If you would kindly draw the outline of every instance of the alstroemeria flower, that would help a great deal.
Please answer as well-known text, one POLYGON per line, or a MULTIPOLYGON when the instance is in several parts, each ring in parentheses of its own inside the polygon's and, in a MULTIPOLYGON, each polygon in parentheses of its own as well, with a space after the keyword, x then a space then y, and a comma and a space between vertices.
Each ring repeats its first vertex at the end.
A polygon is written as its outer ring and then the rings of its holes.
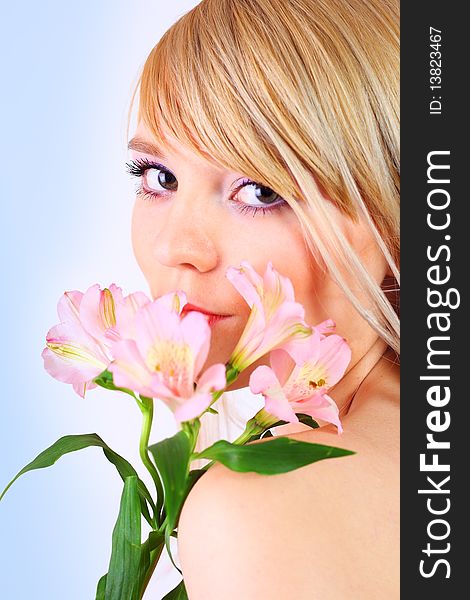
POLYGON ((135 315, 134 324, 135 338, 115 342, 112 349, 114 360, 109 367, 116 386, 129 388, 149 397, 156 397, 166 402, 174 412, 176 420, 180 422, 195 418, 205 411, 212 401, 212 392, 223 389, 226 385, 225 364, 215 364, 208 368, 199 378, 197 386, 193 385, 200 373, 208 355, 211 335, 210 327, 205 316, 198 312, 190 312, 183 317, 166 303, 156 300, 141 307, 135 315))
MULTIPOLYGON (((111 360, 108 345, 103 343, 102 339, 97 339, 85 328, 84 323, 88 318, 86 306, 90 304, 90 298, 95 298, 98 291, 98 304, 100 304, 99 291, 99 284, 90 287, 85 294, 76 290, 64 293, 58 303, 57 310, 61 323, 52 327, 46 335, 46 347, 42 353, 45 368, 49 374, 60 381, 71 384, 78 395, 84 397, 86 390, 96 387, 92 380, 106 369, 111 360), (81 314, 85 305, 85 315, 81 314)), ((113 293, 108 289, 101 303, 103 316, 108 314, 109 298, 113 293)), ((99 328, 93 318, 89 324, 92 331, 99 328)), ((101 338, 105 328, 101 328, 98 333, 101 338)))
MULTIPOLYGON (((135 329, 135 317, 137 310, 151 301, 143 292, 136 292, 117 302, 115 306, 116 316, 116 324, 114 330, 108 330, 106 334, 106 338, 116 341, 119 339, 135 339, 136 334, 135 329)), ((179 315, 183 307, 187 302, 186 294, 182 291, 177 291, 168 293, 155 299, 153 302, 166 307, 179 315)))
POLYGON ((346 341, 338 335, 325 336, 319 327, 307 340, 301 340, 297 347, 295 342, 289 343, 289 353, 284 349, 277 349, 270 354, 271 368, 265 365, 257 367, 251 375, 249 383, 250 390, 255 394, 262 393, 265 399, 265 411, 283 421, 294 423, 300 421, 295 413, 302 413, 336 425, 340 434, 342 430, 338 408, 334 401, 327 393, 328 389, 337 383, 344 373, 351 358, 351 351, 346 341))
POLYGON ((84 293, 77 290, 65 292, 58 302, 57 311, 61 322, 49 330, 46 336, 46 347, 42 354, 45 368, 51 376, 63 382, 72 384, 74 389, 83 398, 87 390, 95 388, 94 378, 104 371, 112 360, 111 347, 112 340, 116 340, 127 334, 134 315, 137 309, 150 301, 141 291, 124 297, 121 288, 113 284, 101 291, 99 284, 94 284, 84 293))
POLYGON ((41 355, 44 361, 44 367, 51 376, 60 381, 72 384, 75 391, 83 398, 86 391, 97 386, 92 380, 105 370, 110 362, 110 358, 105 348, 102 346, 79 325, 70 321, 66 323, 60 323, 49 330, 46 337, 46 346, 41 355))
POLYGON ((290 340, 310 336, 313 330, 304 321, 305 311, 302 305, 295 300, 293 287, 291 281, 274 270, 270 260, 262 278, 247 261, 241 261, 240 268, 228 267, 226 276, 252 309, 250 315, 242 335, 233 352, 229 362, 236 370, 241 371, 270 351, 281 346, 290 340))

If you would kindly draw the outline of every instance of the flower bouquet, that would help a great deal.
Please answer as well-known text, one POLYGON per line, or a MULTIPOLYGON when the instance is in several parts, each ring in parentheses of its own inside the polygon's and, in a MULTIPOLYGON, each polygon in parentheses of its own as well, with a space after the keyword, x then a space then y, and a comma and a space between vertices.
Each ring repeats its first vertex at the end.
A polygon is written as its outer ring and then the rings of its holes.
MULTIPOLYGON (((303 305, 295 301, 292 282, 277 272, 269 262, 262 277, 244 260, 239 268, 229 267, 225 275, 251 308, 247 324, 227 364, 217 363, 202 371, 210 349, 211 335, 210 316, 189 308, 184 290, 172 292, 151 301, 142 291, 123 296, 122 289, 113 284, 102 290, 96 283, 84 293, 76 291, 65 292, 57 304, 60 322, 48 331, 43 356, 45 369, 56 379, 71 385, 82 398, 88 390, 99 386, 129 395, 140 409, 143 417, 139 449, 142 462, 154 481, 155 493, 151 493, 132 465, 108 446, 96 433, 64 436, 41 453, 20 471, 4 490, 0 499, 19 476, 29 471, 50 466, 65 454, 91 446, 101 447, 106 457, 115 467, 124 482, 119 511, 112 536, 112 547, 108 571, 97 583, 96 600, 141 600, 165 546, 175 567, 179 570, 171 555, 170 536, 177 537, 179 515, 186 498, 196 482, 216 461, 235 471, 275 474, 287 472, 323 459, 350 455, 351 451, 272 435, 271 428, 298 421, 312 428, 318 427, 317 420, 334 424, 341 433, 338 408, 327 392, 342 376, 352 356, 345 339, 333 333, 334 324, 330 319, 314 327, 306 324, 303 305), (266 404, 246 424, 243 433, 233 442, 220 440, 201 451, 195 451, 203 413, 217 414, 217 400, 245 369, 265 355, 269 355, 270 366, 260 365, 250 374, 249 387, 254 394, 262 394, 266 404), (176 435, 149 446, 155 400, 164 402, 170 407, 179 426, 176 435), (142 541, 141 531, 142 519, 146 520, 151 529, 147 539, 142 541), (191 462, 206 458, 206 466, 191 470, 191 462), (265 437, 273 437, 268 443, 248 443, 265 437)), ((165 596, 165 600, 187 598, 183 579, 178 586, 165 596)))

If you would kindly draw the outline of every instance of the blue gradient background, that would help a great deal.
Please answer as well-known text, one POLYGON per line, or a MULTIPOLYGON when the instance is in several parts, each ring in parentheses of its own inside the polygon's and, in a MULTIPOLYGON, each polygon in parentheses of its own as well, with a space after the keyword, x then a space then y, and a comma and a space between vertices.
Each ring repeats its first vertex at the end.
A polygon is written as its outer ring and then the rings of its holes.
MULTIPOLYGON (((55 381, 44 371, 41 357, 46 331, 57 322, 56 303, 64 290, 85 289, 97 281, 103 286, 116 282, 127 292, 148 289, 134 259, 129 234, 135 184, 125 171, 127 113, 133 88, 147 56, 164 31, 182 14, 198 3, 191 0, 125 2, 121 0, 84 1, 77 3, 52 0, 41 2, 2 3, 0 38, 2 126, 0 199, 2 210, 1 260, 2 291, 0 295, 2 392, 0 410, 0 489, 30 460, 64 434, 95 432, 134 464, 151 487, 137 455, 141 413, 128 396, 99 389, 91 391, 83 401, 68 385, 55 381)), ((50 468, 25 474, 12 486, 0 504, 0 597, 9 600, 85 600, 94 598, 97 580, 107 571, 113 526, 117 515, 122 484, 119 475, 97 447, 67 455, 50 468)), ((157 600, 179 581, 179 574, 163 566, 153 579, 144 598, 157 600)), ((163 408, 156 413, 167 435, 175 425, 163 408)))

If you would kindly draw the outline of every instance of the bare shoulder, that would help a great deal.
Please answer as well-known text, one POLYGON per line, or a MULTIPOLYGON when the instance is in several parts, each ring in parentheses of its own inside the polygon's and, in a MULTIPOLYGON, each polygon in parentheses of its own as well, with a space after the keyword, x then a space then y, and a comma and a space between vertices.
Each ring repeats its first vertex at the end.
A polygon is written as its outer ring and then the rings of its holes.
POLYGON ((178 543, 181 562, 190 600, 257 600, 261 598, 306 600, 391 599, 399 597, 399 489, 398 444, 384 434, 382 445, 380 431, 375 437, 363 435, 361 429, 353 426, 340 436, 330 431, 315 431, 288 435, 294 439, 343 447, 357 452, 351 456, 326 460, 284 474, 268 476, 233 472, 218 463, 196 483, 184 506, 180 519, 178 543))

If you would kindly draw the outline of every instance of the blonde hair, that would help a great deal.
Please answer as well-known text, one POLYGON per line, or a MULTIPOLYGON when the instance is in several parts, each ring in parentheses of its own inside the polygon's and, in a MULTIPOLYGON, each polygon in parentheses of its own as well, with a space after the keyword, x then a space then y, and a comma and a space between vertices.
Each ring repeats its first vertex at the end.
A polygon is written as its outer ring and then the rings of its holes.
POLYGON ((399 282, 399 0, 204 0, 183 16, 163 35, 148 57, 137 85, 140 89, 139 116, 157 139, 164 141, 163 129, 204 157, 270 187, 287 200, 298 217, 310 251, 331 274, 358 312, 398 354, 399 350, 399 311, 389 296, 399 282), (370 275, 339 228, 334 226, 326 198, 349 218, 366 222, 393 275, 392 290, 387 290, 370 275), (344 277, 346 272, 354 283, 352 287, 344 277))

